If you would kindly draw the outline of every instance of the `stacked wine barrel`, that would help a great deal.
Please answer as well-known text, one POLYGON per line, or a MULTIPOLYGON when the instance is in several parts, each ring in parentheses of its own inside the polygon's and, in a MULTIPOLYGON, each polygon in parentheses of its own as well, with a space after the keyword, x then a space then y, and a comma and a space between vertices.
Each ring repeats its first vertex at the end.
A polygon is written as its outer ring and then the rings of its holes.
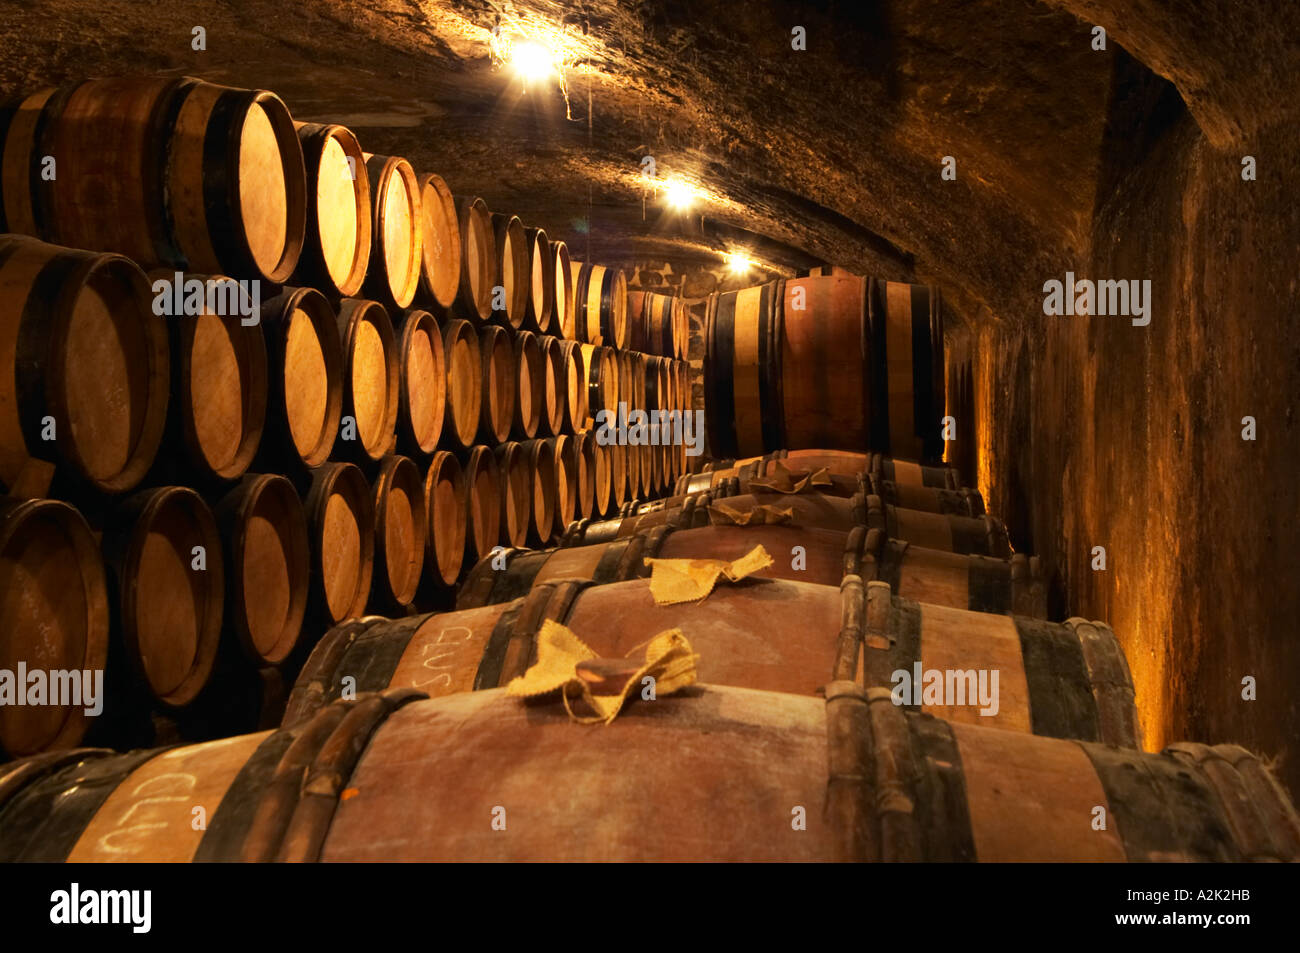
POLYGON ((708 302, 704 390, 714 462, 690 473, 684 443, 603 440, 610 414, 687 410, 686 313, 681 299, 629 290, 618 269, 572 261, 563 240, 390 155, 367 152, 343 125, 295 122, 275 94, 173 78, 98 80, 30 95, 0 111, 0 366, 5 367, 0 424, 0 673, 103 673, 102 708, 80 695, 0 705, 0 818, 0 860, 1300 860, 1300 820, 1264 763, 1238 746, 1174 745, 1158 755, 1140 751, 1132 682, 1118 638, 1103 622, 1049 620, 1038 561, 1011 550, 1003 524, 939 457, 943 354, 941 306, 936 290, 831 272, 715 296, 708 302), (661 698, 638 692, 611 725, 577 726, 557 700, 511 698, 503 688, 537 661, 537 635, 548 620, 566 625, 601 657, 588 671, 598 691, 618 694, 654 635, 679 628, 697 652, 698 684, 661 698), (699 600, 660 606, 651 593, 652 559, 735 560, 763 546, 772 564, 699 600), (997 673, 997 704, 892 693, 899 672, 997 673))
POLYGON ((1 591, 0 671, 103 671, 103 712, 90 717, 78 704, 0 706, 0 758, 47 754, 88 742, 119 748, 222 736, 276 724, 300 666, 327 629, 372 611, 404 614, 453 604, 458 581, 496 546, 548 545, 575 519, 614 515, 625 502, 655 499, 686 471, 677 447, 606 446, 597 439, 597 409, 680 410, 685 408, 684 311, 677 298, 641 295, 633 308, 619 270, 571 261, 562 236, 489 210, 482 198, 453 194, 444 179, 397 156, 368 152, 342 124, 296 122, 275 93, 166 77, 93 80, 20 98, 0 111, 0 337, 1 591))
POLYGON ((1177 744, 1156 755, 1140 751, 1133 688, 1119 640, 1104 622, 1046 620, 1036 561, 1010 552, 1000 524, 951 469, 834 450, 779 453, 744 461, 718 461, 699 477, 683 478, 679 498, 627 508, 619 519, 571 526, 559 548, 511 551, 474 567, 452 612, 347 619, 322 638, 302 669, 279 727, 222 741, 128 754, 86 748, 0 767, 0 860, 306 861, 443 860, 1263 861, 1300 859, 1300 818, 1264 763, 1239 746, 1177 744), (503 687, 536 661, 538 633, 549 620, 567 626, 599 655, 586 670, 596 688, 614 694, 639 667, 639 651, 655 634, 676 627, 696 651, 699 683, 676 694, 635 699, 609 726, 577 726, 558 701, 515 699, 503 687), (760 544, 775 558, 772 566, 698 600, 662 606, 653 599, 646 558, 735 560, 760 544), (921 670, 998 672, 997 701, 896 696, 897 673, 921 670), (193 794, 174 799, 154 797, 161 778, 189 777, 193 794), (65 811, 59 794, 93 783, 96 795, 65 811), (206 831, 189 824, 194 799, 213 805, 206 831), (794 486, 824 468, 816 492, 794 486), (776 510, 777 521, 744 519, 776 510))

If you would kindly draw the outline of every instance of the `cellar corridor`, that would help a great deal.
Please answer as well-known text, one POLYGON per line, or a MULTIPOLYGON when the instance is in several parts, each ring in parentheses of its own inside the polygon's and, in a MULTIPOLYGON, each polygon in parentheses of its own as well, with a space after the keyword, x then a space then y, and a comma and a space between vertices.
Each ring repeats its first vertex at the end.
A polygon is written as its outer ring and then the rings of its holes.
POLYGON ((1040 557, 1049 619, 1103 619, 1115 632, 1133 675, 1141 749, 1153 753, 1176 741, 1240 745, 1262 756, 1293 800, 1300 799, 1300 588, 1295 583, 1300 540, 1300 202, 1300 4, 1281 0, 1058 0, 725 2, 721 0, 450 0, 41 0, 0 0, 0 90, 7 101, 84 79, 140 73, 276 92, 298 122, 346 125, 367 153, 405 157, 416 170, 440 174, 453 196, 475 196, 566 243, 570 256, 624 273, 629 290, 679 295, 689 313, 683 404, 702 410, 709 296, 825 269, 939 288, 943 303, 946 411, 955 421, 944 458, 1005 522, 1012 549, 1040 557), (1110 314, 1046 314, 1047 282, 1133 281, 1130 313, 1110 314), (506 37, 558 54, 536 80, 511 67, 506 37))

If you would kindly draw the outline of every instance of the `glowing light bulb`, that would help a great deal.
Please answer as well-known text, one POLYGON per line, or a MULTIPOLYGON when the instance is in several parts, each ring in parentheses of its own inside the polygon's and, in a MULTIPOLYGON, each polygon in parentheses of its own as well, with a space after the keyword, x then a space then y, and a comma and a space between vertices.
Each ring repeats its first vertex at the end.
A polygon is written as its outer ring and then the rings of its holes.
POLYGON ((727 264, 730 271, 734 274, 745 274, 757 263, 741 253, 733 252, 728 254, 727 259, 727 264))
POLYGON ((674 179, 668 182, 665 188, 665 197, 668 204, 673 208, 679 211, 683 211, 689 208, 694 198, 694 193, 690 186, 683 181, 674 179))
POLYGON ((534 41, 524 41, 512 45, 510 60, 512 68, 526 82, 542 81, 557 71, 558 58, 555 52, 534 41))

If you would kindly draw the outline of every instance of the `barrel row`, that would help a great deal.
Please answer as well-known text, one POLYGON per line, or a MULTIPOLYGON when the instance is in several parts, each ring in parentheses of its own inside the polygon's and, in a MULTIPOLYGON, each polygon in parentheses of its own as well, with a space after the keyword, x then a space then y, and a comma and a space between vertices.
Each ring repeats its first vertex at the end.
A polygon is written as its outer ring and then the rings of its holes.
POLYGON ((888 692, 830 682, 824 698, 709 684, 652 703, 636 702, 607 730, 577 732, 559 703, 526 706, 500 689, 431 699, 400 689, 332 703, 301 724, 216 742, 126 754, 84 749, 8 765, 0 774, 0 859, 49 862, 126 861, 718 861, 1015 862, 1284 861, 1300 858, 1300 826, 1295 809, 1265 764, 1238 746, 1173 745, 1159 754, 953 722, 894 706, 888 692), (204 807, 207 825, 193 825, 194 806, 204 807), (158 790, 175 790, 183 778, 182 797, 158 797, 158 790), (611 835, 589 827, 597 815, 611 835))
POLYGON ((589 407, 625 404, 642 411, 680 411, 687 401, 685 363, 519 331, 511 336, 501 329, 409 309, 395 318, 377 300, 346 298, 336 305, 314 288, 286 288, 270 300, 242 299, 243 288, 226 277, 154 272, 147 276, 122 256, 64 249, 24 237, 0 237, 0 277, 12 291, 0 305, 0 363, 11 367, 0 422, 0 485, 14 496, 46 496, 58 463, 74 483, 117 494, 140 484, 229 481, 252 469, 284 471, 319 465, 336 452, 343 458, 372 463, 395 451, 424 459, 440 446, 463 450, 477 443, 572 433, 594 426, 589 407))
POLYGON ((272 92, 221 86, 186 77, 122 77, 42 90, 0 107, 0 230, 28 235, 66 246, 121 254, 143 265, 314 287, 335 298, 368 296, 395 310, 422 309, 595 344, 633 348, 680 360, 685 355, 686 317, 680 297, 641 292, 629 300, 625 277, 617 270, 571 262, 566 244, 510 215, 490 212, 480 197, 454 197, 440 175, 417 172, 405 158, 367 153, 350 130, 339 124, 295 122, 283 101, 272 92))

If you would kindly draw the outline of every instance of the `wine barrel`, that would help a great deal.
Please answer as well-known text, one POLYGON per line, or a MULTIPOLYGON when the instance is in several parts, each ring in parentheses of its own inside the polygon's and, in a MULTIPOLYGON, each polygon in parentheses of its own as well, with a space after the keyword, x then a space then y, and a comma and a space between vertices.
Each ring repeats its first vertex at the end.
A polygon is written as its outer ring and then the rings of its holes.
POLYGON ((374 603, 400 611, 413 603, 417 594, 423 568, 427 521, 424 506, 424 482, 415 463, 405 456, 391 455, 383 459, 373 486, 375 525, 373 589, 374 603))
POLYGON ((371 203, 369 178, 364 154, 354 134, 338 124, 294 123, 306 165, 306 224, 303 248, 291 282, 320 288, 340 297, 354 297, 361 291, 367 272, 371 248, 371 203))
POLYGON ((577 387, 576 373, 570 377, 570 366, 566 360, 561 342, 557 337, 543 335, 537 338, 542 360, 542 395, 543 401, 539 419, 538 434, 542 436, 556 436, 564 433, 566 403, 569 399, 569 387, 577 387))
POLYGON ((311 288, 288 288, 262 305, 260 321, 268 348, 268 417, 257 461, 259 469, 295 471, 320 465, 330 456, 340 428, 344 387, 344 361, 337 314, 323 294, 311 288))
POLYGON ((443 350, 446 381, 446 394, 443 429, 444 442, 452 448, 467 449, 473 445, 479 426, 481 411, 483 369, 478 335, 470 322, 451 318, 443 325, 443 350))
MULTIPOLYGON (((696 474, 687 474, 677 481, 675 491, 680 494, 696 493, 717 486, 733 477, 739 480, 739 493, 751 492, 751 481, 770 480, 777 476, 776 462, 786 465, 791 474, 791 479, 797 481, 815 471, 800 466, 798 461, 789 462, 772 455, 737 461, 731 466, 719 465, 696 474)), ((851 497, 862 490, 861 477, 828 473, 829 485, 816 486, 817 491, 828 495, 851 497)))
POLYGON ((576 341, 575 307, 573 275, 574 271, 566 243, 562 241, 553 241, 552 246, 554 261, 554 298, 552 333, 563 340, 576 341))
POLYGON ((579 520, 597 520, 611 509, 613 502, 614 462, 608 446, 600 444, 593 431, 583 431, 585 435, 583 449, 590 448, 593 462, 591 467, 592 479, 592 502, 590 510, 577 514, 579 520))
POLYGON ((13 490, 32 457, 60 464, 89 486, 112 494, 136 487, 152 465, 166 426, 169 382, 168 326, 151 305, 151 290, 142 270, 122 256, 71 250, 16 236, 0 236, 0 361, 0 483, 13 490))
POLYGON ((630 347, 648 354, 681 360, 685 355, 685 345, 688 334, 688 321, 684 302, 679 296, 643 291, 628 291, 628 311, 630 347))
POLYGON ((420 197, 422 262, 417 298, 443 317, 449 315, 456 300, 460 282, 462 264, 461 233, 455 202, 444 180, 436 174, 429 173, 417 176, 420 197))
POLYGON ((551 243, 543 228, 526 228, 525 241, 528 252, 529 268, 529 291, 525 321, 528 328, 536 333, 555 334, 556 265, 551 243))
POLYGON ((461 254, 461 270, 455 310, 456 315, 477 324, 482 324, 490 320, 493 314, 492 301, 497 266, 497 251, 491 214, 481 198, 461 198, 455 203, 460 230, 461 254))
POLYGON ((459 576, 465 554, 468 507, 464 472, 453 454, 440 450, 433 455, 424 481, 424 508, 427 519, 425 535, 426 551, 425 555, 426 577, 435 591, 454 586, 459 576))
MULTIPOLYGON (((418 687, 434 696, 503 686, 527 669, 542 622, 548 618, 569 627, 601 658, 629 658, 659 632, 677 628, 692 642, 700 682, 806 695, 816 695, 831 679, 846 644, 855 671, 860 656, 868 686, 894 686, 920 664, 922 671, 999 673, 996 694, 988 681, 984 702, 964 693, 924 698, 898 693, 900 707, 962 724, 1137 748, 1138 744, 1133 685, 1117 636, 1104 623, 1075 619, 1059 623, 921 604, 893 596, 886 585, 849 575, 837 586, 769 579, 740 586, 718 586, 706 599, 656 607, 648 579, 612 581, 626 565, 641 561, 635 542, 622 549, 599 554, 571 549, 514 558, 531 564, 515 578, 480 562, 461 588, 465 610, 372 624, 339 662, 345 672, 365 671, 357 691, 418 687), (410 667, 409 660, 427 657, 431 640, 445 653, 438 662, 451 677, 439 688, 409 680, 428 674, 410 667), (527 599, 489 608, 476 607, 480 591, 516 588, 527 599), (453 646, 441 638, 449 631, 461 633, 453 646)), ((322 657, 332 651, 328 635, 317 650, 322 657)))
POLYGON ((479 438, 484 444, 495 445, 505 442, 509 437, 513 425, 515 397, 517 388, 513 345, 508 332, 498 326, 484 326, 479 332, 481 366, 480 383, 481 398, 480 403, 479 438))
POLYGON ((533 480, 527 456, 519 443, 511 441, 498 445, 494 450, 500 481, 499 503, 500 507, 500 542, 505 546, 520 547, 526 545, 532 520, 532 492, 533 480))
MULTIPOLYGON (((393 691, 330 704, 292 727, 184 747, 122 754, 92 748, 0 768, 0 861, 228 861, 419 862, 456 860, 621 862, 834 861, 901 862, 1292 861, 1300 856, 1300 817, 1276 779, 1259 758, 1236 746, 1174 745, 1159 754, 957 723, 898 710, 887 691, 836 681, 826 686, 826 699, 707 684, 648 703, 635 700, 607 729, 578 731, 560 702, 528 704, 499 690, 422 700, 420 691, 393 691), (218 805, 200 830, 192 823, 194 803, 218 805), (1078 822, 1099 807, 1107 813, 1105 831, 1078 822), (185 778, 185 797, 157 797, 159 788, 185 778), (527 823, 511 823, 507 837, 490 821, 517 817, 526 804, 527 823), (806 807, 806 826, 791 825, 792 807, 806 807), (515 794, 502 801, 502 777, 515 794), (64 796, 89 789, 96 797, 64 796)), ((432 658, 420 678, 436 691, 449 673, 432 658)))
POLYGON ((902 508, 973 517, 980 517, 986 514, 982 496, 978 490, 965 487, 955 490, 895 483, 870 474, 862 481, 869 492, 881 498, 883 502, 902 508))
POLYGON ((214 506, 214 514, 222 537, 226 584, 225 627, 233 633, 245 656, 260 666, 278 665, 287 659, 299 641, 306 611, 311 569, 311 551, 306 517, 297 492, 289 480, 277 474, 248 474, 214 506))
POLYGON ((561 495, 559 480, 564 479, 563 496, 568 500, 572 499, 569 486, 570 474, 569 468, 556 460, 554 442, 536 439, 523 442, 520 446, 531 475, 530 497, 531 501, 531 522, 529 530, 529 540, 535 545, 546 545, 556 532, 558 500, 561 495))
POLYGON ((491 217, 496 253, 494 260, 494 286, 504 290, 499 302, 502 306, 493 310, 493 318, 503 326, 516 330, 524 327, 529 305, 531 272, 527 237, 521 221, 517 216, 494 212, 491 217))
POLYGON ((617 424, 619 389, 618 353, 611 348, 588 344, 580 345, 586 371, 588 423, 582 429, 589 429, 596 423, 598 414, 603 410, 609 415, 608 424, 612 427, 617 424))
POLYGON ((388 307, 400 311, 410 306, 418 290, 423 261, 423 216, 420 200, 420 187, 413 169, 406 158, 366 154, 366 163, 371 189, 372 238, 369 267, 364 285, 367 294, 388 307))
POLYGON ((343 449, 358 460, 377 461, 390 451, 394 441, 400 397, 400 368, 394 330, 386 310, 379 302, 360 299, 346 299, 340 304, 338 323, 343 355, 343 406, 344 424, 341 442, 343 449), (352 438, 346 425, 348 416, 352 418, 356 434, 352 438))
MULTIPOLYGON (((534 583, 557 577, 544 568, 549 559, 558 559, 572 578, 591 579, 600 584, 650 575, 640 557, 737 560, 761 544, 774 558, 773 564, 753 574, 758 577, 838 586, 846 572, 889 584, 895 594, 918 602, 988 613, 1012 613, 1032 618, 1046 617, 1045 591, 1039 560, 1015 553, 1009 560, 941 552, 886 538, 877 530, 836 530, 788 524, 772 524, 743 527, 728 525, 697 525, 693 521, 684 529, 665 522, 604 542, 563 549, 512 552, 507 570, 496 572, 496 587, 489 590, 474 581, 486 572, 480 565, 471 572, 464 591, 476 591, 481 604, 512 600, 534 583)), ((463 595, 459 609, 476 605, 463 595)))
POLYGON ((166 296, 171 344, 170 361, 172 381, 166 442, 182 451, 158 461, 167 476, 191 477, 203 483, 237 479, 249 468, 259 448, 265 427, 269 389, 267 348, 263 331, 256 324, 258 316, 240 286, 225 277, 155 272, 150 275, 161 295, 166 296), (191 301, 178 310, 172 300, 173 281, 202 291, 203 305, 194 309, 191 301))
MULTIPOLYGON (((575 546, 603 542, 616 538, 643 533, 662 524, 671 524, 678 528, 687 528, 709 525, 707 508, 714 500, 715 490, 685 496, 679 505, 661 507, 640 512, 621 513, 622 502, 611 505, 610 511, 616 514, 610 518, 575 527, 573 532, 566 532, 562 546, 575 546)), ((866 519, 865 504, 862 498, 848 499, 812 493, 790 495, 774 493, 737 494, 725 486, 726 505, 743 513, 761 505, 792 509, 792 524, 817 529, 847 530, 862 523, 866 519)))
POLYGON ((581 434, 576 436, 562 435, 548 439, 555 468, 555 493, 554 522, 548 538, 552 538, 562 533, 580 510, 584 490, 589 490, 586 458, 581 455, 581 434))
POLYGON ((303 152, 288 110, 274 93, 220 86, 185 77, 122 77, 88 81, 56 90, 43 90, 5 109, 0 125, 4 130, 2 231, 32 235, 74 247, 119 252, 146 266, 161 265, 198 272, 284 283, 295 270, 304 242, 308 197, 303 152), (37 175, 46 156, 58 157, 57 177, 37 175))
POLYGON ((564 527, 575 519, 591 518, 594 513, 598 491, 607 499, 609 478, 606 459, 599 453, 594 433, 590 431, 583 431, 574 437, 574 452, 577 475, 573 512, 566 517, 562 525, 557 527, 557 532, 562 532, 564 527))
POLYGON ((528 331, 520 331, 515 334, 513 343, 515 392, 513 425, 510 435, 519 440, 528 440, 537 436, 543 413, 548 413, 546 392, 548 373, 538 336, 528 331))
POLYGON ((938 291, 929 287, 876 281, 843 274, 775 282, 710 297, 706 319, 705 392, 713 451, 720 456, 745 456, 785 447, 847 449, 867 445, 898 455, 936 461, 943 454, 939 423, 943 411, 942 316, 938 291))
POLYGON ((560 345, 565 365, 564 378, 563 407, 564 419, 563 428, 565 433, 572 434, 585 429, 589 410, 589 391, 587 358, 580 343, 565 340, 560 345))
POLYGON ((177 709, 192 703, 211 678, 222 631, 225 580, 221 537, 212 511, 198 494, 186 487, 162 487, 140 492, 114 507, 105 517, 103 548, 116 612, 115 629, 137 678, 155 700, 177 709))
POLYGON ((411 310, 402 319, 397 351, 400 374, 398 413, 397 417, 399 444, 409 455, 426 457, 435 450, 443 432, 447 392, 447 385, 443 336, 432 314, 422 310, 411 310))
POLYGON ((621 270, 593 264, 573 262, 573 267, 579 270, 575 285, 575 324, 577 341, 619 349, 628 347, 627 292, 626 276, 621 270))
MULTIPOLYGON (((103 560, 98 543, 80 513, 67 503, 43 499, 20 501, 0 497, 0 617, 5 621, 5 636, 0 641, 0 670, 17 673, 21 664, 26 670, 102 672, 106 665, 110 635, 110 614, 103 560)), ((88 704, 5 705, 0 706, 0 756, 20 757, 77 746, 93 721, 84 711, 88 704)), ((16 675, 19 685, 26 687, 26 679, 16 675)))
POLYGON ((628 472, 629 464, 626 446, 611 442, 605 445, 609 460, 610 488, 610 498, 607 512, 619 512, 628 499, 629 476, 628 472))
POLYGON ((786 465, 793 469, 809 469, 828 468, 832 473, 852 476, 867 473, 901 485, 933 487, 937 489, 960 490, 963 486, 959 471, 949 466, 926 466, 905 460, 892 458, 880 453, 867 454, 832 450, 806 449, 774 451, 775 456, 786 460, 786 465))
POLYGON ((497 544, 502 534, 501 512, 502 498, 502 476, 492 449, 484 446, 475 446, 470 450, 465 468, 467 516, 467 543, 466 556, 472 562, 488 555, 497 544))
POLYGON ((1005 526, 1000 519, 987 515, 977 518, 966 517, 901 508, 883 502, 879 497, 872 495, 865 499, 867 527, 882 530, 889 538, 905 540, 932 549, 949 552, 989 556, 997 558, 1010 558, 1011 552, 1005 526))
POLYGON ((312 553, 310 608, 314 617, 331 623, 362 615, 368 602, 374 565, 375 515, 370 486, 359 468, 349 463, 330 462, 313 469, 310 487, 304 501, 312 553))

